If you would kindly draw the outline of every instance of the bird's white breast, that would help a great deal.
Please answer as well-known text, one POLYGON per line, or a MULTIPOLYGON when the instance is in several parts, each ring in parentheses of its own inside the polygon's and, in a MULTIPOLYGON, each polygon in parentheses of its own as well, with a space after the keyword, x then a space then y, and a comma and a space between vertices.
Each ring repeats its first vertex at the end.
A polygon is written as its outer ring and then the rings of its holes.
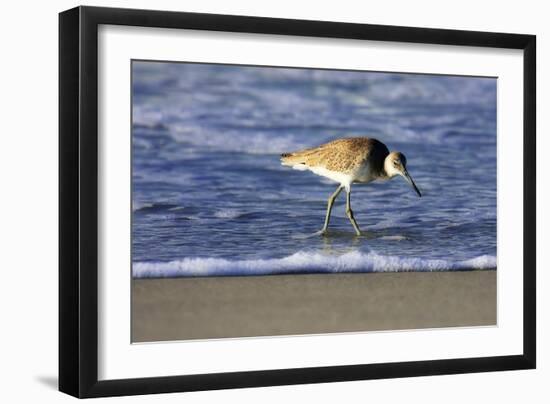
POLYGON ((298 170, 309 170, 318 175, 324 177, 341 184, 349 190, 350 187, 353 182, 367 183, 374 180, 378 177, 373 173, 368 164, 364 164, 360 166, 355 170, 347 173, 327 169, 327 168, 320 166, 309 167, 304 164, 297 164, 292 167, 298 170))
POLYGON ((353 181, 353 175, 348 173, 344 173, 337 171, 329 170, 324 167, 317 166, 308 168, 314 173, 334 181, 341 184, 349 189, 350 185, 353 181))

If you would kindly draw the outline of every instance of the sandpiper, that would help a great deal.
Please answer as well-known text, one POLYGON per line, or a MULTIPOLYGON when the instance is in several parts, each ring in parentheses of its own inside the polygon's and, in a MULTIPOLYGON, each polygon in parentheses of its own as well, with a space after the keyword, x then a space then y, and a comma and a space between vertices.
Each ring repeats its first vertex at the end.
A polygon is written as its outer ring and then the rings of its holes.
POLYGON ((339 184, 338 189, 329 197, 324 225, 319 234, 326 235, 329 223, 331 211, 335 200, 344 188, 347 194, 346 213, 357 235, 361 235, 360 229, 355 219, 351 206, 351 183, 367 183, 377 180, 388 180, 400 174, 413 188, 420 198, 420 192, 407 170, 405 154, 394 151, 390 152, 385 144, 376 139, 365 137, 357 137, 355 138, 341 138, 316 147, 289 153, 282 153, 281 158, 282 164, 300 170, 309 170, 318 175, 331 179, 339 184))

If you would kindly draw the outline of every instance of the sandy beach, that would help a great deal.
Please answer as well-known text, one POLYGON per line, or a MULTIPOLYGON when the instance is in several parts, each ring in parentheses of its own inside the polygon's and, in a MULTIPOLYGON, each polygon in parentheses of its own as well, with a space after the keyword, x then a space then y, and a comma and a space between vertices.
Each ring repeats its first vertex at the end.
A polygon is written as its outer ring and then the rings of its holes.
POLYGON ((132 341, 137 342, 301 334, 469 326, 496 325, 496 270, 487 271, 342 274, 324 274, 164 279, 133 279, 132 284, 132 341))

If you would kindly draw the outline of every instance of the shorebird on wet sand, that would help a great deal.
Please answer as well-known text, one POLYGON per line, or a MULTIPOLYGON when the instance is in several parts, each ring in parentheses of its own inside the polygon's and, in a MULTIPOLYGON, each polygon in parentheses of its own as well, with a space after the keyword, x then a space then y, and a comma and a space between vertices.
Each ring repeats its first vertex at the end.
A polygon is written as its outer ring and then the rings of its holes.
POLYGON ((289 166, 299 170, 309 170, 318 175, 331 179, 339 184, 338 189, 329 197, 324 225, 319 234, 326 235, 330 219, 331 211, 335 200, 344 188, 347 194, 346 213, 357 235, 361 235, 360 229, 355 219, 351 206, 351 184, 356 183, 367 183, 377 180, 388 180, 398 175, 403 177, 413 188, 420 198, 420 192, 407 170, 405 154, 394 151, 390 152, 384 143, 372 138, 362 137, 338 139, 314 148, 306 149, 281 155, 282 165, 289 166))

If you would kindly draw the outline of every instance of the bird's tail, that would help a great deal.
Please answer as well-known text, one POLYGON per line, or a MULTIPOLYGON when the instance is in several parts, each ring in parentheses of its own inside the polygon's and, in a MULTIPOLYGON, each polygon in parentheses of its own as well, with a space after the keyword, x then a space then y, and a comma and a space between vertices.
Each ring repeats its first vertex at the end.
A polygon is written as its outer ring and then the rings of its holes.
POLYGON ((281 163, 282 165, 289 166, 293 166, 300 163, 299 159, 296 157, 295 153, 282 153, 280 157, 281 163))
POLYGON ((281 165, 288 166, 298 170, 307 170, 307 166, 302 152, 296 152, 292 153, 285 153, 281 154, 281 165))

